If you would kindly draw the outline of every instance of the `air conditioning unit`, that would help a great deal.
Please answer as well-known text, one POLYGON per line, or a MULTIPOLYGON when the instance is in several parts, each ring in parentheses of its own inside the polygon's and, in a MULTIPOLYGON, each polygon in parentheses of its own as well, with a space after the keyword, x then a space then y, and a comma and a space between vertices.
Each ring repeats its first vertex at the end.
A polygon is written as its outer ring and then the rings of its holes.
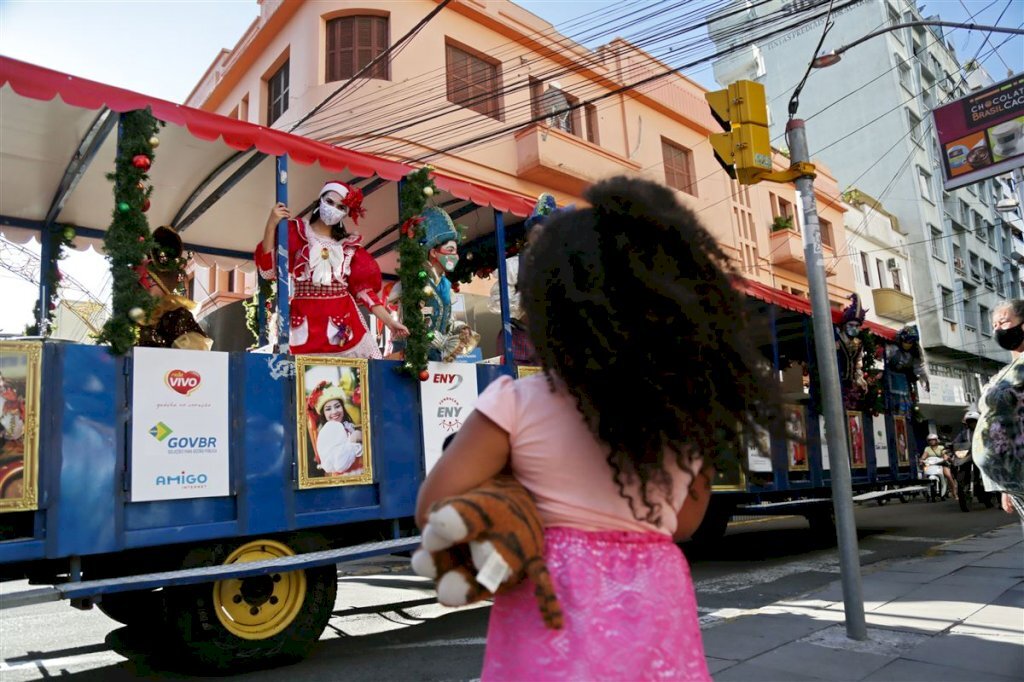
POLYGON ((891 271, 898 269, 897 259, 893 258, 889 258, 886 262, 886 268, 891 271))

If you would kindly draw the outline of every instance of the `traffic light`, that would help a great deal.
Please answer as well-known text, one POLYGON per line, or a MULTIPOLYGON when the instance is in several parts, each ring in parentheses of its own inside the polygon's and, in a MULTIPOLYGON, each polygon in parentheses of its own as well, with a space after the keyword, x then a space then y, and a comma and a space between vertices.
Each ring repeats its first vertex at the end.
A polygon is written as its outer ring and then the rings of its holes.
POLYGON ((772 155, 768 127, 766 96, 763 85, 749 80, 741 80, 729 85, 727 89, 704 93, 713 115, 726 132, 710 134, 710 139, 716 158, 731 177, 746 185, 755 184, 772 171, 772 155))

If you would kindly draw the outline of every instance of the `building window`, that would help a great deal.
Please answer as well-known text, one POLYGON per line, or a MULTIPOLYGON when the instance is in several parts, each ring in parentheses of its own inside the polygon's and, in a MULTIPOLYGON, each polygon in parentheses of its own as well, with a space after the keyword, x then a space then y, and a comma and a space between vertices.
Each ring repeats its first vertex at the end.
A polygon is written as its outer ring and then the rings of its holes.
POLYGON ((876 269, 878 276, 878 288, 885 288, 885 284, 886 280, 885 275, 885 268, 884 264, 882 260, 875 258, 876 265, 876 269))
POLYGON ((267 110, 267 125, 272 125, 281 115, 287 111, 289 103, 289 60, 286 60, 278 70, 267 79, 267 91, 268 95, 267 110))
POLYGON ((918 167, 919 188, 922 197, 929 201, 935 203, 932 197, 931 184, 931 175, 922 168, 918 167))
POLYGON ((690 150, 662 138, 662 151, 667 185, 675 189, 683 191, 694 196, 698 196, 697 190, 693 155, 690 150))
POLYGON ((970 273, 973 279, 980 281, 981 279, 981 269, 980 260, 978 256, 972 252, 969 252, 969 259, 970 273))
POLYGON ((964 321, 965 327, 975 331, 978 325, 977 314, 977 300, 976 302, 977 293, 975 287, 965 286, 963 292, 963 300, 965 316, 964 321))
POLYGON ((987 288, 994 291, 995 286, 993 278, 993 270, 991 264, 987 262, 983 262, 982 267, 984 283, 987 288))
POLYGON ((965 264, 962 257, 962 248, 957 244, 953 244, 953 258, 954 268, 961 274, 965 272, 965 264))
POLYGON ((979 307, 980 325, 980 330, 983 336, 991 336, 992 333, 991 326, 990 309, 983 305, 979 307))
POLYGON ((500 88, 500 78, 499 63, 471 53, 450 44, 446 46, 446 57, 447 99, 454 103, 495 119, 502 120, 500 88))
POLYGON ((996 235, 996 229, 994 224, 988 223, 985 228, 989 245, 993 250, 997 250, 996 235))
POLYGON ((944 287, 940 287, 940 291, 941 297, 943 318, 948 321, 956 322, 955 305, 952 291, 944 287))
POLYGON ((596 106, 592 104, 585 104, 584 109, 586 116, 586 140, 596 145, 600 145, 598 119, 596 106))
POLYGON ((940 260, 944 260, 943 237, 941 230, 935 227, 930 225, 930 230, 932 246, 932 252, 934 257, 940 260))
POLYGON ((907 63, 900 55, 894 55, 897 64, 899 81, 902 87, 909 92, 914 92, 911 67, 907 63))
POLYGON ((833 249, 835 248, 833 229, 831 222, 819 217, 819 220, 821 239, 823 245, 833 249))
POLYGON ((919 146, 923 148, 923 132, 921 128, 922 121, 915 113, 907 109, 906 111, 908 119, 911 139, 919 146))
POLYGON ((1005 288, 1003 278, 1003 271, 994 268, 992 274, 995 284, 995 289, 998 295, 1001 297, 1005 296, 1005 288))
POLYGON ((239 106, 239 120, 244 121, 249 121, 249 96, 247 93, 242 99, 239 106))
POLYGON ((861 270, 863 278, 863 282, 865 286, 871 287, 869 256, 866 252, 860 252, 861 270))
MULTIPOLYGON (((389 48, 389 31, 388 18, 380 16, 345 16, 326 21, 326 78, 328 82, 349 79, 353 77, 389 48)), ((361 77, 389 80, 389 60, 383 58, 361 77)))
POLYGON ((898 269, 894 269, 890 271, 892 279, 893 287, 896 290, 901 292, 903 291, 901 277, 901 271, 898 269))

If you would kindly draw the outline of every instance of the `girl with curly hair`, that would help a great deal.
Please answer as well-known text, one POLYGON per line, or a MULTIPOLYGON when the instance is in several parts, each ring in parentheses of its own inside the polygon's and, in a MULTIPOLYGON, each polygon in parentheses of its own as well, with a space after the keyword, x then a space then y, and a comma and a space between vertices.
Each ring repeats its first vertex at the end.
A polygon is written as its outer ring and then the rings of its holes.
POLYGON ((566 617, 562 630, 545 629, 528 585, 497 597, 492 610, 482 679, 708 679, 689 568, 674 540, 686 539, 697 529, 707 508, 716 453, 733 446, 742 432, 753 433, 757 410, 774 405, 773 386, 747 321, 743 299, 732 286, 724 254, 693 213, 680 204, 671 190, 646 180, 618 177, 594 185, 584 194, 591 207, 553 214, 532 235, 521 264, 520 285, 530 333, 544 371, 516 382, 506 376, 492 383, 421 488, 417 516, 422 528, 432 502, 470 489, 507 468, 534 496, 545 527, 546 561, 566 617))

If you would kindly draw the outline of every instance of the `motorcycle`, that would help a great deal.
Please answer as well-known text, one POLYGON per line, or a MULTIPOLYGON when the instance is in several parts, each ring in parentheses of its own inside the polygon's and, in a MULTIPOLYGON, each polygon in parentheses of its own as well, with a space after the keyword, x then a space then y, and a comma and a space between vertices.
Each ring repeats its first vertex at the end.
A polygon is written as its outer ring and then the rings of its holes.
POLYGON ((970 503, 972 492, 986 508, 992 508, 994 504, 994 495, 985 491, 980 476, 980 471, 973 461, 970 450, 959 450, 954 453, 950 466, 957 485, 957 498, 961 512, 970 512, 970 503))
POLYGON ((944 471, 945 462, 942 457, 932 455, 923 460, 923 474, 927 478, 929 486, 929 491, 926 498, 932 503, 940 499, 945 499, 948 495, 948 488, 944 471))

